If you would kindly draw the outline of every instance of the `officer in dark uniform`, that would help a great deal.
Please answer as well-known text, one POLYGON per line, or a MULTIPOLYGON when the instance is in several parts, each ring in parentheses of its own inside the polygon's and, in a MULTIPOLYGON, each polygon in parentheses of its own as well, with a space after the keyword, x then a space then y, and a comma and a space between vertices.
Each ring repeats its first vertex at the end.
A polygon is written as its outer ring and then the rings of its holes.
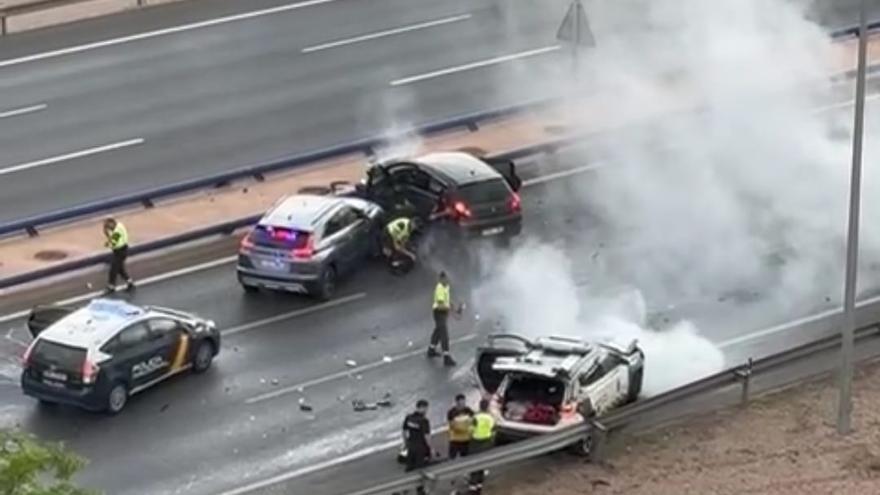
POLYGON ((417 401, 415 411, 407 415, 403 423, 403 437, 406 450, 406 471, 411 471, 423 468, 427 466, 431 458, 432 451, 430 441, 430 424, 427 418, 428 406, 428 401, 421 399, 417 401))

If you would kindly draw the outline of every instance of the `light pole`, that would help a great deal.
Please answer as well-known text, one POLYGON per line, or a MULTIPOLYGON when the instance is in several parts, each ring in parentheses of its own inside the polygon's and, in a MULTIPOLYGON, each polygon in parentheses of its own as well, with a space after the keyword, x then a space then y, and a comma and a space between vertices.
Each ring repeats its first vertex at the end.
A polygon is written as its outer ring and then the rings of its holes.
POLYGON ((859 26, 858 64, 857 71, 852 157, 852 165, 850 181, 850 197, 848 226, 842 337, 837 429, 839 433, 845 435, 851 431, 853 359, 855 323, 855 299, 856 293, 860 207, 865 101, 867 35, 867 23, 866 0, 861 0, 859 26))

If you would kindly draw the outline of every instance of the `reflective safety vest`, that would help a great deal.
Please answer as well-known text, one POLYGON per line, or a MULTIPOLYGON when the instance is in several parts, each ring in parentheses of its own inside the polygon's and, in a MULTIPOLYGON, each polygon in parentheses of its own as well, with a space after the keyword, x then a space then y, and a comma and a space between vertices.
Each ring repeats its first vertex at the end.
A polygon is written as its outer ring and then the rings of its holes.
POLYGON ((393 241, 399 244, 406 242, 411 232, 412 225, 410 219, 406 218, 398 218, 389 223, 386 228, 393 241))
POLYGON ((127 231, 121 222, 117 222, 115 227, 110 235, 109 242, 109 247, 113 250, 119 249, 128 245, 128 236, 127 231))
POLYGON ((433 310, 444 310, 448 311, 450 308, 450 289, 449 285, 438 282, 435 288, 434 294, 433 305, 433 310))
POLYGON ((495 420, 489 413, 481 412, 475 415, 474 419, 475 425, 472 434, 472 440, 483 441, 492 439, 495 427, 495 420))

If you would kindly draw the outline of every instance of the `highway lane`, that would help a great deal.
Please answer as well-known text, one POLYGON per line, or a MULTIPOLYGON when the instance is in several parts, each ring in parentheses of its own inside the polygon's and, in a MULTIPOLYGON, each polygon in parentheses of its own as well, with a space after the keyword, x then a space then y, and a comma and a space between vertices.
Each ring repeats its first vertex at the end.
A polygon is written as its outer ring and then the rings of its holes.
MULTIPOLYGON (((16 423, 47 438, 64 439, 94 462, 81 479, 110 493, 214 493, 297 469, 300 474, 346 455, 361 454, 394 440, 400 417, 418 396, 426 396, 440 409, 456 391, 470 388, 467 358, 484 333, 493 330, 493 321, 484 314, 479 323, 473 318, 482 308, 473 308, 464 320, 452 322, 460 366, 452 372, 425 362, 421 353, 431 324, 426 303, 433 277, 429 270, 421 270, 404 279, 392 278, 376 266, 345 284, 342 296, 351 295, 355 298, 339 306, 307 314, 293 313, 314 306, 305 300, 277 295, 253 298, 243 296, 228 265, 182 277, 142 287, 135 296, 136 301, 195 310, 216 319, 228 333, 216 369, 200 377, 187 376, 136 398, 121 416, 109 418, 60 407, 42 411, 31 401, 19 396, 14 382, 0 387, 3 399, 2 424, 16 423), (354 413, 349 402, 354 399, 376 400, 389 391, 396 404, 391 410, 354 413), (315 409, 311 414, 298 410, 301 396, 315 409), (359 367, 350 370, 346 361, 354 359, 359 367)), ((530 186, 524 195, 528 232, 539 239, 558 241, 572 256, 575 281, 590 281, 591 257, 582 255, 586 248, 613 237, 611 228, 583 212, 570 194, 588 194, 593 175, 606 170, 598 167, 583 173, 530 186)), ((713 294, 701 300, 677 301, 673 295, 649 288, 644 295, 653 313, 677 305, 677 317, 688 317, 716 343, 790 319, 790 315, 761 303, 722 299, 713 294)), ((589 148, 563 152, 554 160, 541 159, 522 165, 526 179, 586 165, 583 156, 591 154, 589 148)), ((313 478, 293 478, 287 487, 297 493, 338 493, 344 480, 352 478, 343 473, 312 486, 313 478)), ((775 335, 761 344, 760 351, 767 353, 812 335, 775 335)), ((396 468, 390 459, 369 476, 388 477, 396 468)), ((469 282, 456 274, 456 293, 467 295, 469 282)), ((626 252, 623 246, 605 245, 605 253, 626 252)), ((10 322, 1 329, 21 327, 21 322, 10 322)), ((20 329, 13 336, 23 339, 20 329)))
MULTIPOLYGON (((539 75, 537 68, 555 55, 520 60, 535 72, 511 72, 512 63, 492 65, 449 75, 441 79, 392 87, 394 80, 553 45, 557 15, 529 1, 418 2, 403 0, 338 0, 324 3, 48 58, 20 63, 0 60, 0 111, 12 111, 43 104, 43 110, 0 119, 0 145, 5 150, 0 166, 0 220, 6 220, 104 197, 204 175, 370 135, 388 129, 508 104, 520 98, 513 92, 498 91, 503 86, 518 88, 539 75), (348 44, 306 53, 301 52, 316 45, 349 40, 348 44), (46 194, 45 174, 52 176, 52 194, 46 194)), ((123 18, 132 32, 141 32, 135 16, 123 18)), ((42 35, 51 39, 53 29, 42 35)))
MULTIPOLYGON (((0 46, 0 117, 0 144, 5 152, 0 167, 0 221, 7 220, 227 169, 374 133, 378 130, 492 107, 521 99, 522 89, 544 80, 560 54, 554 51, 526 58, 531 51, 551 47, 564 2, 558 1, 559 13, 544 2, 491 0, 443 2, 392 0, 348 0, 292 2, 261 0, 247 3, 247 12, 230 0, 188 2, 9 37, 0 46), (393 87, 388 83, 517 53, 525 58, 393 87), (49 58, 38 58, 44 53, 92 44, 101 46, 49 58), (315 45, 347 40, 351 43, 306 54, 301 51, 315 45), (114 41, 133 33, 145 33, 137 39, 118 43, 114 41), (52 177, 51 194, 46 186, 46 174, 52 177), (38 56, 36 60, 18 63, 27 56, 38 56)), ((817 1, 818 18, 829 28, 853 23, 854 11, 849 0, 831 5, 817 1)))

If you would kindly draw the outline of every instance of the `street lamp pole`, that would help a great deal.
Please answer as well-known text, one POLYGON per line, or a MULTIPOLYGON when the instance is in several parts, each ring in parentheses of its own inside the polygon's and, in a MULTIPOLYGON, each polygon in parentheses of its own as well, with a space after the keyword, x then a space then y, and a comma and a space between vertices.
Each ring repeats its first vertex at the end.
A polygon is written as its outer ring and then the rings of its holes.
POLYGON ((861 0, 860 8, 858 58, 855 105, 855 117, 853 134, 852 165, 850 181, 850 196, 845 281, 841 356, 837 428, 839 433, 845 435, 851 432, 852 394, 853 361, 855 322, 855 304, 857 273, 861 185, 861 176, 863 145, 866 77, 867 23, 866 0, 861 0))

